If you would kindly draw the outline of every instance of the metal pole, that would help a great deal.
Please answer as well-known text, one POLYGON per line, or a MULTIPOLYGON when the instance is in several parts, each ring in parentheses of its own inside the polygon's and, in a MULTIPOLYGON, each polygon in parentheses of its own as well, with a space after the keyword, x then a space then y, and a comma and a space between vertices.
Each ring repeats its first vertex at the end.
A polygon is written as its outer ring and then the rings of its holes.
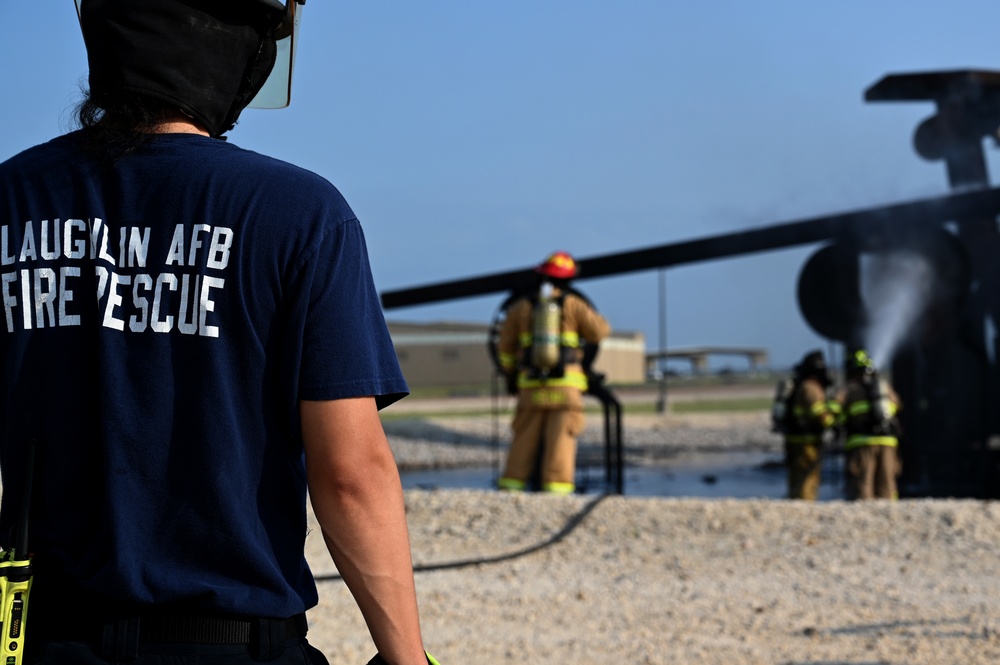
POLYGON ((659 275, 658 283, 659 299, 658 305, 659 313, 659 352, 657 360, 657 366, 660 372, 659 383, 659 395, 656 407, 657 413, 666 413, 667 408, 666 359, 667 342, 666 333, 666 270, 662 268, 658 271, 659 275))
MULTIPOLYGON (((607 398, 607 396, 602 394, 601 399, 603 408, 604 422, 605 456, 605 480, 606 486, 611 486, 614 481, 615 465, 613 442, 611 437, 610 414, 610 402, 607 398)), ((621 493, 620 488, 618 493, 621 493)))
POLYGON ((615 425, 616 431, 615 435, 616 441, 615 440, 616 449, 615 453, 616 459, 616 490, 618 495, 624 495, 624 444, 622 434, 622 409, 621 404, 617 399, 614 401, 615 419, 615 425))
POLYGON ((494 489, 498 488, 501 471, 501 460, 499 434, 500 400, 501 383, 502 379, 498 371, 494 371, 491 376, 491 445, 494 455, 494 459, 492 485, 494 489))

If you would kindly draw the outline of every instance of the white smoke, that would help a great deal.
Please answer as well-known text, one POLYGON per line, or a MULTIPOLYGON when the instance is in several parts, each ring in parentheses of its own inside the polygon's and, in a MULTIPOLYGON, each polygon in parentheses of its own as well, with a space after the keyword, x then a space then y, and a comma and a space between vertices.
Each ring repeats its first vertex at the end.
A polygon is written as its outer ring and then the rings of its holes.
POLYGON ((886 368, 901 345, 913 331, 915 326, 932 298, 934 283, 934 270, 928 259, 919 253, 905 250, 898 250, 884 253, 862 254, 859 263, 859 278, 861 294, 866 310, 867 326, 863 333, 863 342, 876 368, 886 368))

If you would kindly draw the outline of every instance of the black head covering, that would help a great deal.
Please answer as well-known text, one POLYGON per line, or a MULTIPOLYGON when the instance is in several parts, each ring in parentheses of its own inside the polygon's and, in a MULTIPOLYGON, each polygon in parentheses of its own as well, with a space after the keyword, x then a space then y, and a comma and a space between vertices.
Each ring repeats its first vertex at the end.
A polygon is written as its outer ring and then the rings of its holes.
POLYGON ((275 62, 276 47, 272 31, 281 14, 269 0, 83 0, 81 10, 81 23, 89 60, 91 98, 99 105, 102 96, 129 93, 151 98, 179 109, 203 125, 212 136, 219 136, 229 130, 263 85, 275 62))
POLYGON ((826 363, 822 351, 815 350, 808 353, 804 356, 800 363, 800 367, 805 371, 810 371, 814 372, 821 371, 826 371, 826 363))
POLYGON ((829 375, 823 354, 819 349, 806 354, 796 368, 799 375, 803 377, 811 377, 815 378, 825 385, 830 383, 829 375))

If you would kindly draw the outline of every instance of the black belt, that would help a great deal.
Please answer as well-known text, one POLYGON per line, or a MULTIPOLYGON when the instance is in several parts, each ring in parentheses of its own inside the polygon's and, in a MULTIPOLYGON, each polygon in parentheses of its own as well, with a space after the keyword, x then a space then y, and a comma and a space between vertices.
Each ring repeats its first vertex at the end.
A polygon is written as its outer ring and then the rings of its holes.
POLYGON ((263 625, 269 634, 282 640, 292 639, 305 636, 307 627, 304 614, 283 620, 263 619, 239 619, 207 616, 163 615, 153 614, 139 619, 139 633, 141 642, 208 644, 248 644, 263 625))
POLYGON ((125 662, 137 658, 139 646, 153 644, 247 645, 249 654, 257 660, 269 660, 280 655, 289 641, 305 637, 308 628, 305 613, 285 619, 246 617, 208 616, 195 614, 152 611, 135 614, 99 614, 81 617, 44 617, 44 610, 39 617, 32 616, 34 633, 41 641, 80 641, 97 645, 106 659, 125 662))

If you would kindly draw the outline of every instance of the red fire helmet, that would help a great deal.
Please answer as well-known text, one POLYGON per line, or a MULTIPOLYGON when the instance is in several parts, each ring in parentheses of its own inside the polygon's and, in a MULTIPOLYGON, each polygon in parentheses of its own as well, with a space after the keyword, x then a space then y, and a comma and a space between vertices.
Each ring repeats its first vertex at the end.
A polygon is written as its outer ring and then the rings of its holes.
POLYGON ((542 263, 535 268, 535 271, 539 273, 555 279, 571 279, 576 275, 577 271, 576 263, 572 256, 568 253, 563 251, 557 251, 552 254, 542 263))

